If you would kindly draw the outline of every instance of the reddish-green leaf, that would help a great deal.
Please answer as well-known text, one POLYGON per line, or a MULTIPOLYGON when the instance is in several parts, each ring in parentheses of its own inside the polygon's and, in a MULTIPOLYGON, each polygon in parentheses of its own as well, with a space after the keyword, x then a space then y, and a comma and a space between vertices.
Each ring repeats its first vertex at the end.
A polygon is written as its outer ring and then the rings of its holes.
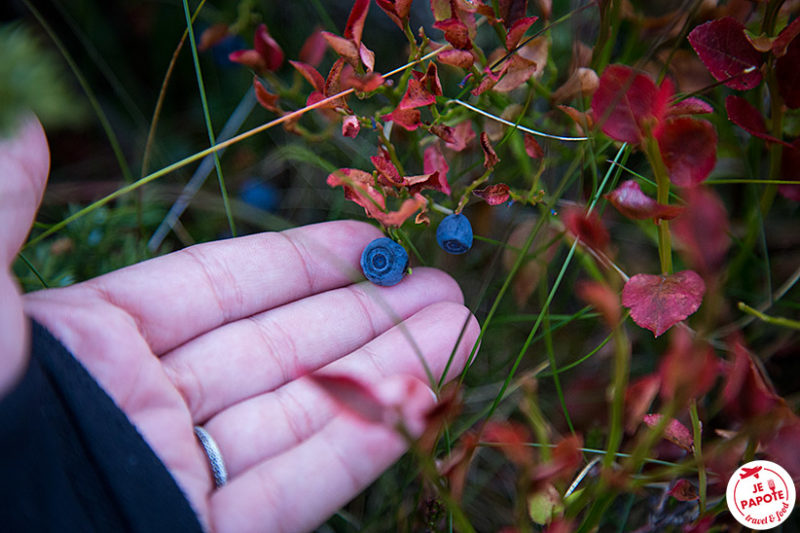
POLYGON ((487 202, 490 205, 495 206, 507 202, 509 199, 509 186, 500 182, 499 184, 490 185, 484 188, 474 190, 473 194, 487 202))
POLYGON ((762 75, 759 69, 763 62, 763 56, 754 48, 745 35, 745 28, 741 23, 730 17, 724 17, 695 27, 688 36, 689 41, 706 67, 715 79, 734 89, 745 90, 753 88, 761 82, 762 75))
POLYGON ((672 275, 660 275, 638 274, 632 277, 626 282, 622 294, 622 304, 631 310, 631 316, 638 325, 651 331, 658 337, 674 325, 692 314, 700 307, 705 290, 705 284, 698 274, 687 269, 672 275))
MULTIPOLYGON (((689 452, 693 451, 693 439, 691 431, 684 425, 676 419, 671 419, 667 425, 664 431, 663 437, 689 452)), ((643 421, 651 428, 657 426, 664 417, 660 414, 649 414, 644 417, 643 421)))
POLYGON ((639 220, 652 219, 657 221, 661 219, 669 220, 676 217, 682 212, 684 208, 679 206, 666 205, 660 204, 643 193, 638 183, 634 180, 628 180, 622 184, 616 189, 605 196, 620 213, 629 218, 639 220))
POLYGON ((538 159, 544 156, 544 152, 542 148, 533 136, 525 134, 524 139, 524 144, 525 150, 527 155, 533 159, 538 159))
POLYGON ((657 139, 662 158, 669 172, 670 180, 676 185, 682 187, 689 187, 697 185, 706 179, 713 169, 716 163, 717 136, 714 127, 710 122, 689 117, 668 118, 658 132, 657 139))

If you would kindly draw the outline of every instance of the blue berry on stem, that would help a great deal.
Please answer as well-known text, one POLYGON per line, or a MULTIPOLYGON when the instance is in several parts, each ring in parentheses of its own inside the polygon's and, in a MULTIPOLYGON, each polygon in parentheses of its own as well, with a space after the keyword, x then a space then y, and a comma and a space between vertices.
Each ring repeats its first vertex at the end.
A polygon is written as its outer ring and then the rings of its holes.
POLYGON ((361 257, 360 264, 365 277, 374 284, 382 286, 392 286, 400 282, 405 274, 408 266, 409 258, 405 249, 390 238, 384 237, 373 240, 365 248, 361 257))
POLYGON ((459 213, 449 215, 442 220, 437 229, 437 241, 442 249, 451 254, 462 254, 466 252, 471 248, 473 241, 473 234, 471 225, 468 219, 463 215, 459 213))

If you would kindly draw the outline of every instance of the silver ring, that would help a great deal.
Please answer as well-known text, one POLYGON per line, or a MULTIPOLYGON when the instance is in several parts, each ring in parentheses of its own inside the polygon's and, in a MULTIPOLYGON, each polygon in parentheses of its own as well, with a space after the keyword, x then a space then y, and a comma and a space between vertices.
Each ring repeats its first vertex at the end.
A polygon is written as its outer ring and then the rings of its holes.
POLYGON ((209 433, 202 426, 194 426, 194 432, 201 444, 207 456, 214 479, 217 488, 224 486, 227 482, 227 471, 225 466, 218 446, 209 433))

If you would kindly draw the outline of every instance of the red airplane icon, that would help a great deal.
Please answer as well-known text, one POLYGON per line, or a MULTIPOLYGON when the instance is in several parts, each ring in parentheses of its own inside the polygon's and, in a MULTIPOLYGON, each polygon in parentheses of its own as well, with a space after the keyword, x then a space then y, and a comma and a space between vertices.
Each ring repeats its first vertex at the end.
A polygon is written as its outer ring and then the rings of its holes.
POLYGON ((743 468, 744 472, 740 473, 740 478, 743 479, 754 475, 756 479, 760 479, 759 478, 758 472, 762 469, 762 466, 756 466, 758 467, 750 468, 743 468))

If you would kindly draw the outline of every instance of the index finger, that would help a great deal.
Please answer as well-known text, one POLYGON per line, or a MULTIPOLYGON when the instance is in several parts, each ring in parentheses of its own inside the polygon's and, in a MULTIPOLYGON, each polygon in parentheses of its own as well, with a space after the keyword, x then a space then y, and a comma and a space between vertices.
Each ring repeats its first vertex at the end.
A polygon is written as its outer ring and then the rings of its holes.
POLYGON ((278 233, 266 233, 197 245, 96 278, 82 285, 98 292, 101 297, 130 314, 155 354, 162 354, 201 334, 227 323, 310 295, 344 286, 363 278, 359 268, 360 255, 367 243, 381 235, 380 231, 366 223, 351 221, 337 221, 301 227, 278 233))

